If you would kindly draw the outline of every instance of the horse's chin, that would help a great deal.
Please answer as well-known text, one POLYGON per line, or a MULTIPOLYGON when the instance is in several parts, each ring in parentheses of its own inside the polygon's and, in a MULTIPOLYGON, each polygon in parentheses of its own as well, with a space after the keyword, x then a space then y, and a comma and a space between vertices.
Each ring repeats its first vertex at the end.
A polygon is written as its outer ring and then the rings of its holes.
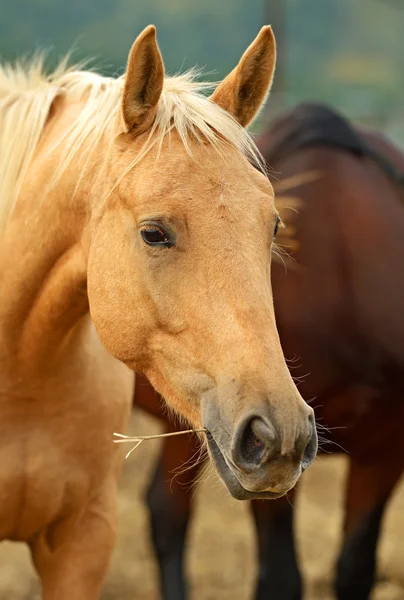
POLYGON ((276 499, 282 497, 288 490, 280 493, 271 491, 253 492, 249 491, 241 484, 233 471, 229 466, 220 449, 210 432, 207 432, 207 439, 209 455, 217 470, 219 475, 232 497, 238 500, 267 499, 276 499))

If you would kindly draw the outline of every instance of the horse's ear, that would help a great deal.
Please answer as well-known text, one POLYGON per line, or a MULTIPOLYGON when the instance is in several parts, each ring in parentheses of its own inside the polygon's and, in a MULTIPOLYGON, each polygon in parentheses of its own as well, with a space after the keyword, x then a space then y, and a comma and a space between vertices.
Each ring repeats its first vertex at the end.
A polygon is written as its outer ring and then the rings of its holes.
POLYGON ((257 114, 265 99, 272 83, 276 60, 276 45, 274 36, 270 26, 265 26, 261 30, 255 40, 246 50, 237 66, 219 85, 211 96, 211 100, 233 115, 242 126, 247 126, 257 114))
POLYGON ((151 24, 139 35, 130 50, 122 100, 122 113, 127 130, 135 130, 144 131, 150 127, 155 117, 158 102, 162 92, 164 80, 164 67, 162 57, 156 41, 156 28, 151 24))

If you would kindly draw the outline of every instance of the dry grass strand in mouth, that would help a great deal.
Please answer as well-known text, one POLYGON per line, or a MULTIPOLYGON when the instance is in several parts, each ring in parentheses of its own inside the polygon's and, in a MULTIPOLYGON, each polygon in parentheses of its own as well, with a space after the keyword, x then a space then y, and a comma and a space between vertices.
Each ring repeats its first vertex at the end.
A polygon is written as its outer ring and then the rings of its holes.
POLYGON ((127 459, 133 451, 137 449, 144 441, 149 440, 155 439, 175 436, 187 434, 192 433, 205 433, 208 431, 204 428, 200 429, 192 429, 153 435, 145 436, 128 436, 115 432, 114 436, 119 439, 114 439, 112 443, 131 443, 135 445, 128 451, 124 458, 127 459))

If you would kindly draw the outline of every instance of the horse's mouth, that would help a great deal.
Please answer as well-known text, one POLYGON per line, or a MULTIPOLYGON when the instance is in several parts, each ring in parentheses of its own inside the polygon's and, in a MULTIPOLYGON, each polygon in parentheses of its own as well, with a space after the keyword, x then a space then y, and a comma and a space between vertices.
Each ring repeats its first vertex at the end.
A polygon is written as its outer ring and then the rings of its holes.
POLYGON ((207 438, 209 452, 220 476, 232 497, 238 500, 267 499, 276 499, 282 497, 286 492, 279 493, 270 491, 256 492, 252 492, 244 488, 239 481, 233 471, 229 466, 219 447, 215 441, 211 433, 208 431, 206 436, 207 438))

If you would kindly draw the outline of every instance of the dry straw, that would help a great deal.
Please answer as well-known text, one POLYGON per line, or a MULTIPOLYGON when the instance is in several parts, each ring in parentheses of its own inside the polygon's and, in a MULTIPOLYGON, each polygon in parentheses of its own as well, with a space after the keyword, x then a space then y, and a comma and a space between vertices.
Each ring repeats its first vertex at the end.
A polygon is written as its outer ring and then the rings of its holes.
POLYGON ((127 436, 123 434, 118 433, 114 433, 114 436, 120 439, 113 440, 113 442, 118 444, 125 443, 130 443, 135 444, 129 451, 124 458, 127 459, 133 451, 137 449, 144 441, 153 439, 169 437, 187 434, 192 433, 206 433, 207 430, 205 428, 201 429, 195 429, 183 430, 175 432, 165 433, 146 436, 127 436))

